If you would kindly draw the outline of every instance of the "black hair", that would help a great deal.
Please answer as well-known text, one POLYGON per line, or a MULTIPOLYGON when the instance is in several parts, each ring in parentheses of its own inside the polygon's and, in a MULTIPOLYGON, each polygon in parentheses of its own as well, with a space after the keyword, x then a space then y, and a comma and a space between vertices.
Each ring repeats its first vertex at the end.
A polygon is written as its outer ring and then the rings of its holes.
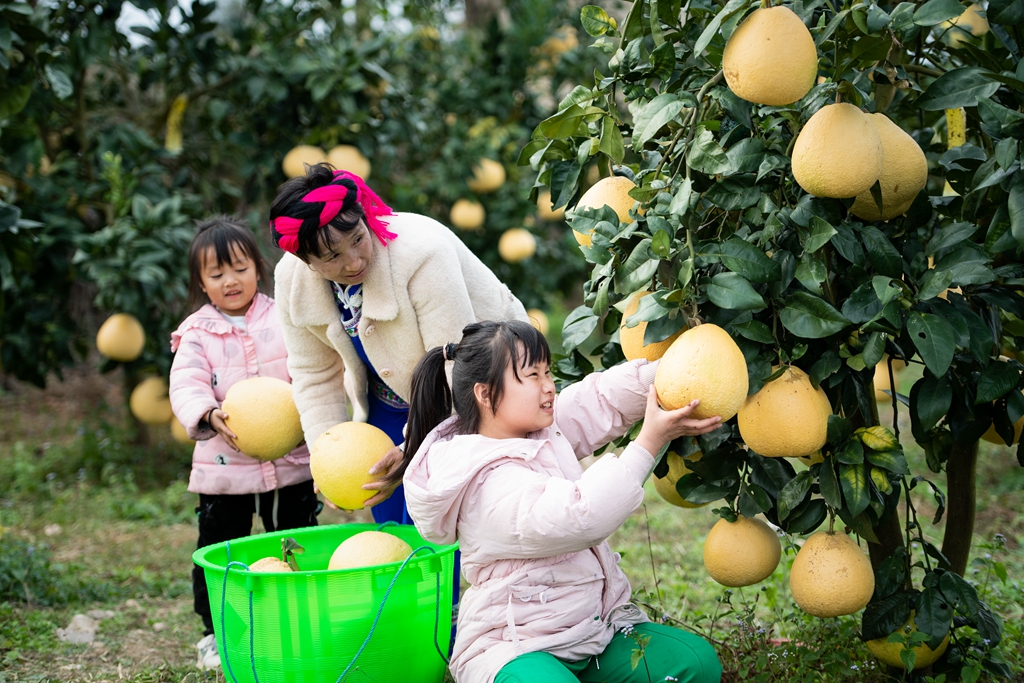
POLYGON ((234 260, 237 252, 252 259, 255 265, 260 291, 268 292, 271 284, 270 275, 253 233, 242 218, 235 216, 218 215, 196 223, 196 234, 189 248, 188 259, 190 278, 188 296, 188 308, 193 311, 211 300, 203 290, 201 273, 204 265, 203 260, 208 249, 213 247, 217 266, 230 265, 234 260))
POLYGON ((452 431, 463 434, 476 433, 480 428, 481 415, 474 391, 475 384, 482 383, 488 388, 492 414, 496 413, 503 395, 505 370, 511 364, 514 377, 520 382, 518 368, 540 362, 550 363, 551 353, 545 337, 529 323, 515 320, 498 322, 488 321, 470 324, 464 328, 461 342, 431 349, 419 361, 414 371, 405 446, 405 458, 401 469, 393 475, 396 480, 400 478, 408 464, 431 430, 451 415, 453 409, 458 418, 452 431), (446 360, 454 361, 451 389, 449 388, 445 371, 446 360))
POLYGON ((355 229, 364 215, 363 207, 357 200, 358 188, 352 180, 345 178, 335 178, 333 166, 325 162, 306 167, 306 175, 289 179, 279 187, 270 209, 271 234, 275 244, 279 246, 280 233, 273 227, 274 220, 282 216, 302 220, 298 233, 298 245, 295 255, 308 264, 310 256, 316 256, 333 247, 334 236, 329 227, 344 233, 355 229), (303 198, 311 191, 330 184, 342 185, 348 190, 338 214, 322 229, 319 222, 320 213, 324 206, 324 202, 303 202, 303 198))

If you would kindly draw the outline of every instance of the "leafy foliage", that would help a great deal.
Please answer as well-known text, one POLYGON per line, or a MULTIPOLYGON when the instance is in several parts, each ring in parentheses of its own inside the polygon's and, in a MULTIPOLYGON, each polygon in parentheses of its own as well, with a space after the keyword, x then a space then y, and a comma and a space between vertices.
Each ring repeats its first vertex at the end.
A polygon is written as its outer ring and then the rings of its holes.
MULTIPOLYGON (((671 446, 680 455, 700 449, 705 455, 677 485, 680 495, 694 503, 727 500, 726 515, 762 513, 789 533, 809 533, 835 514, 852 530, 874 544, 882 544, 876 531, 894 518, 900 500, 907 501, 906 540, 923 548, 925 576, 922 590, 910 590, 911 556, 886 540, 877 596, 864 614, 864 637, 894 630, 914 607, 920 629, 936 645, 957 618, 995 645, 1001 626, 939 550, 925 539, 910 501, 910 490, 923 482, 934 491, 940 520, 946 503, 942 490, 924 477, 909 478, 894 411, 893 433, 879 425, 872 375, 886 357, 924 364, 924 377, 899 402, 909 406, 913 436, 927 451, 931 470, 940 473, 954 449, 968 450, 990 426, 1009 444, 1015 423, 1024 413, 1018 335, 1024 333, 1020 248, 1024 243, 1024 177, 1018 159, 1023 91, 1019 28, 1001 18, 1008 7, 990 4, 991 32, 979 39, 943 24, 966 10, 957 2, 902 3, 848 2, 839 5, 800 0, 789 6, 809 26, 818 50, 820 80, 801 101, 785 106, 758 106, 737 98, 723 83, 720 69, 725 42, 755 3, 733 0, 726 3, 635 2, 621 27, 598 7, 584 8, 581 21, 610 59, 592 87, 578 86, 538 128, 521 155, 563 204, 572 200, 582 171, 592 165, 631 177, 639 186, 630 193, 646 210, 624 225, 607 209, 569 212, 572 229, 593 235, 592 247, 580 250, 593 267, 584 302, 566 321, 562 342, 568 355, 555 368, 569 382, 590 370, 582 361, 587 355, 614 359, 615 337, 607 344, 593 332, 614 333, 621 321, 620 302, 639 289, 656 292, 628 322, 649 320, 645 342, 661 341, 695 319, 720 325, 732 334, 747 361, 751 394, 773 379, 781 365, 798 364, 827 392, 834 411, 821 463, 798 473, 786 459, 767 459, 744 448, 735 424, 671 446), (904 215, 882 223, 864 222, 848 212, 852 200, 822 199, 805 194, 793 178, 788 158, 800 129, 819 108, 840 99, 890 117, 924 149, 933 176, 904 215), (946 109, 967 108, 969 138, 962 146, 945 145, 946 109), (939 193, 944 181, 956 192, 939 193)), ((997 650, 972 653, 994 672, 1001 672, 997 650)), ((954 646, 950 663, 968 651, 954 646)))

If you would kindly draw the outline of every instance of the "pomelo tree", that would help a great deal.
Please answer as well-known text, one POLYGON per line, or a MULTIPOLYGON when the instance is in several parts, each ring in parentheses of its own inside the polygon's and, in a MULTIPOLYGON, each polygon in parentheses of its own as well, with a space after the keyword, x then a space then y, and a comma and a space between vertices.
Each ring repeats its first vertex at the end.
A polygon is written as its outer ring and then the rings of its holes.
MULTIPOLYGON (((1021 249, 1024 244, 1024 176, 1017 156, 1024 123, 1023 9, 1019 2, 991 0, 985 29, 954 24, 976 11, 954 0, 902 3, 798 1, 788 6, 810 30, 817 53, 817 83, 797 103, 760 106, 739 98, 723 79, 723 53, 729 37, 758 4, 747 0, 689 3, 672 0, 637 0, 620 24, 595 5, 582 8, 582 22, 608 60, 590 87, 580 84, 561 101, 558 113, 541 123, 520 156, 561 205, 573 206, 582 177, 591 166, 633 178, 639 210, 623 223, 610 207, 569 211, 572 230, 593 237, 581 254, 592 266, 583 304, 569 315, 562 333, 566 353, 555 369, 568 382, 585 375, 596 355, 606 367, 623 359, 615 339, 629 295, 651 290, 625 324, 646 323, 645 342, 658 342, 699 321, 725 327, 744 352, 751 395, 795 364, 826 391, 833 409, 822 461, 799 471, 785 458, 767 458, 745 448, 734 420, 696 442, 673 444, 682 456, 699 448, 705 454, 677 484, 678 494, 693 503, 726 500, 723 516, 764 514, 789 533, 807 533, 824 525, 845 526, 867 541, 875 571, 876 591, 864 614, 862 636, 866 641, 893 633, 915 612, 917 626, 933 648, 954 633, 942 666, 974 678, 982 670, 1009 675, 998 648, 1002 624, 964 577, 973 532, 978 441, 991 427, 1006 444, 1015 443, 1014 425, 1024 414, 1024 382, 1016 352, 1024 314, 1021 249), (887 221, 864 221, 850 212, 853 199, 819 198, 806 193, 795 180, 791 158, 798 134, 817 111, 838 101, 884 115, 914 139, 928 160, 928 182, 903 213, 887 221), (900 446, 900 416, 909 414, 912 438, 925 450, 929 472, 911 472, 900 446), (880 423, 872 377, 881 362, 894 398, 892 427, 880 423), (934 523, 947 519, 942 542, 931 540, 910 496, 913 489, 934 499, 934 523), (895 391, 893 360, 921 365, 924 373, 905 396, 895 391), (956 127, 966 112, 966 139, 956 127)), ((795 67, 784 60, 770 66, 782 73, 795 67)), ((881 206, 878 183, 870 195, 881 206)))

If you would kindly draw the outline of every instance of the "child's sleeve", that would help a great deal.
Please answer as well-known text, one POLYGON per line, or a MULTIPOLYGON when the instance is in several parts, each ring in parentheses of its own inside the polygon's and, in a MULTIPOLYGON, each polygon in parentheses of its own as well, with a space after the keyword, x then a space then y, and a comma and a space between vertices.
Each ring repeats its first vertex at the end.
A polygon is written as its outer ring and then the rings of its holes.
POLYGON ((207 358, 198 334, 194 331, 184 331, 180 338, 169 375, 169 396, 174 414, 188 432, 190 438, 194 440, 206 440, 217 434, 203 418, 211 409, 219 407, 212 385, 212 368, 207 358))
POLYGON ((624 434, 637 422, 644 417, 649 389, 653 382, 658 363, 641 359, 621 364, 604 371, 590 374, 583 380, 568 387, 559 394, 555 403, 555 423, 558 429, 570 442, 578 458, 586 457, 602 446, 624 434))
POLYGON ((654 456, 633 442, 619 456, 611 455, 603 457, 585 471, 578 481, 553 477, 530 468, 529 463, 517 460, 507 462, 486 475, 479 488, 480 516, 474 515, 474 526, 487 530, 483 551, 499 559, 538 558, 579 551, 596 546, 608 538, 644 501, 643 483, 654 466, 654 456))

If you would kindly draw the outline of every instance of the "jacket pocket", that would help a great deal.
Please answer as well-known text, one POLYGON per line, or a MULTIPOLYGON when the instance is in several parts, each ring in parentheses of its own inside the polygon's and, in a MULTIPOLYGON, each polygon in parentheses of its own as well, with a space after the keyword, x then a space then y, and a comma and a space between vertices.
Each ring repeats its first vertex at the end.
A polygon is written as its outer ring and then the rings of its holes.
MULTIPOLYGON (((558 635, 574 629, 584 623, 600 622, 605 576, 598 568, 591 569, 571 562, 534 569, 527 572, 517 582, 508 585, 507 625, 502 636, 507 640, 524 640, 558 635)), ((524 644, 527 652, 531 649, 524 644)))

